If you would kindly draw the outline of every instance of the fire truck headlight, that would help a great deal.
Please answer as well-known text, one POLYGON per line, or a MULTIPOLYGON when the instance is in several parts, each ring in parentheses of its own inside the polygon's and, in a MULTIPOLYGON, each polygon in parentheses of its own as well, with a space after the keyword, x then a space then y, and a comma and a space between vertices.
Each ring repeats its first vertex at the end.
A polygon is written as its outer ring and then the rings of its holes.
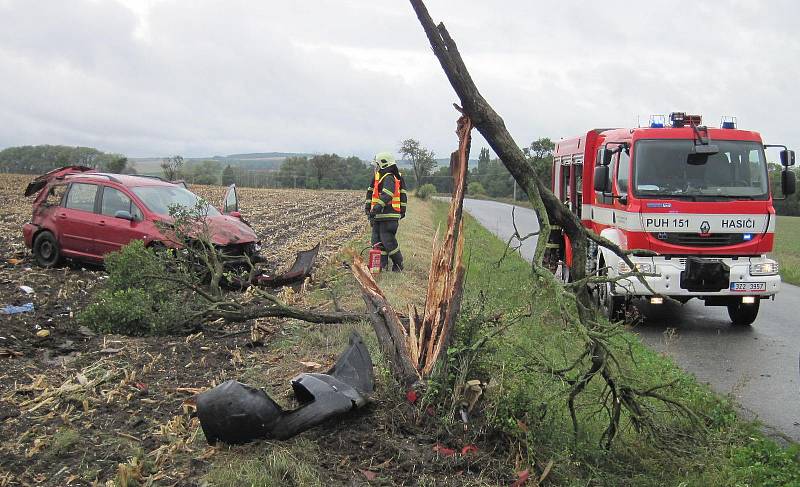
MULTIPOLYGON (((635 268, 637 272, 648 274, 653 273, 653 265, 649 263, 636 263, 635 268)), ((631 269, 624 261, 620 261, 618 265, 618 270, 620 274, 630 273, 631 269)))
POLYGON ((750 274, 754 276, 759 276, 776 275, 779 271, 779 267, 777 262, 768 260, 763 262, 756 263, 750 264, 750 274))

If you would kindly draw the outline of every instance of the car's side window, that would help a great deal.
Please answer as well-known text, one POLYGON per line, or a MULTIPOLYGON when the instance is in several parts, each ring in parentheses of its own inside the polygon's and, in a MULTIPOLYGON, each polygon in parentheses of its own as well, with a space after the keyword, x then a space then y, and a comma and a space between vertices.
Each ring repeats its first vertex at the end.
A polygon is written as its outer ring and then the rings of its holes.
POLYGON ((96 195, 97 194, 98 186, 93 184, 79 183, 72 183, 68 192, 65 205, 63 205, 67 208, 92 212, 94 211, 96 195))
POLYGON ((48 191, 46 199, 44 203, 45 206, 58 206, 62 204, 64 195, 67 189, 67 184, 58 184, 50 187, 48 191))
POLYGON ((131 210, 132 206, 133 206, 130 198, 117 189, 105 186, 103 192, 101 206, 101 214, 111 216, 115 216, 117 211, 125 211, 134 214, 131 210))

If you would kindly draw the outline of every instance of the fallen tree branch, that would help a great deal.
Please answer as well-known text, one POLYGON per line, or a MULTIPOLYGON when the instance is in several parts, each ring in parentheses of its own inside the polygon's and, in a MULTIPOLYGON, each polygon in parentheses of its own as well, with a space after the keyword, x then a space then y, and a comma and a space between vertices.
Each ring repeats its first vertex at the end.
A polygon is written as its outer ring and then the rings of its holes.
MULTIPOLYGON (((585 391, 589 383, 598 377, 602 378, 607 393, 601 401, 609 416, 609 424, 601 438, 603 445, 608 448, 615 438, 623 410, 628 412, 628 418, 637 430, 657 434, 657 429, 648 427, 645 411, 638 398, 662 399, 663 394, 635 394, 636 389, 626 384, 624 374, 612 351, 612 339, 618 332, 615 327, 598 318, 593 290, 609 281, 587 277, 586 266, 590 241, 613 252, 632 269, 636 268, 629 256, 643 251, 626 251, 607 239, 595 234, 583 226, 578 216, 571 212, 538 178, 535 170, 506 128, 503 120, 482 96, 471 77, 454 41, 443 24, 435 25, 422 0, 409 0, 430 43, 432 50, 460 101, 463 109, 503 163, 514 179, 526 193, 539 221, 540 229, 532 265, 534 275, 556 290, 556 300, 565 321, 584 343, 584 351, 567 370, 577 370, 577 379, 569 379, 570 389, 566 400, 577 440, 579 427, 575 407, 577 397, 585 391), (544 253, 553 228, 551 222, 559 227, 570 241, 572 256, 571 277, 580 284, 568 287, 561 286, 551 272, 542 265, 544 253), (574 307, 566 304, 565 299, 574 300, 574 307)), ((652 292, 641 272, 624 278, 634 277, 652 292)), ((552 376, 567 380, 566 373, 558 373, 560 369, 550 366, 552 376)), ((661 401, 676 408, 674 400, 661 401)))

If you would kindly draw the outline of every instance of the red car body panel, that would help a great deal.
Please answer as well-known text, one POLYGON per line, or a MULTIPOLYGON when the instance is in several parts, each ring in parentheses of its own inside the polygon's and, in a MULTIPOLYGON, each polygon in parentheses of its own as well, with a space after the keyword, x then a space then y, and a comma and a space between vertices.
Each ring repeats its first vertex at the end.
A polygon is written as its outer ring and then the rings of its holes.
MULTIPOLYGON (((26 195, 38 194, 34 201, 31 222, 24 225, 23 234, 26 246, 32 249, 36 236, 43 231, 49 231, 54 234, 63 256, 83 260, 99 262, 108 254, 137 239, 149 244, 156 241, 172 247, 179 247, 181 243, 173 242, 161 232, 157 222, 170 224, 170 217, 153 212, 134 192, 133 188, 145 186, 162 186, 173 187, 177 184, 148 177, 100 173, 81 166, 70 166, 51 171, 35 179, 26 188, 26 195), (113 188, 131 200, 133 211, 140 217, 131 220, 104 214, 98 211, 105 188, 113 188), (69 208, 65 206, 69 192, 75 183, 94 185, 98 187, 92 210, 69 208), (47 201, 52 191, 63 186, 65 192, 59 201, 47 201)), ((259 240, 253 229, 233 215, 208 215, 207 221, 213 243, 219 246, 258 246, 259 240)))

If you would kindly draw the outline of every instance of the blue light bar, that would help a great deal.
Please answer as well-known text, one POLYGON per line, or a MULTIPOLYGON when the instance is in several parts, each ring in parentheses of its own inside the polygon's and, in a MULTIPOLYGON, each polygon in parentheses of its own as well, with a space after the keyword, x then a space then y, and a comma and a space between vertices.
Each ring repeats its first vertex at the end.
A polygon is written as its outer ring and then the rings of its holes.
POLYGON ((747 234, 743 234, 743 240, 746 241, 752 240, 753 236, 752 234, 746 233, 747 234))
POLYGON ((666 121, 666 116, 662 115, 655 114, 650 116, 650 121, 649 128, 664 128, 666 121))
POLYGON ((722 118, 720 127, 723 129, 736 129, 737 127, 737 121, 736 117, 732 116, 723 116, 722 118))

